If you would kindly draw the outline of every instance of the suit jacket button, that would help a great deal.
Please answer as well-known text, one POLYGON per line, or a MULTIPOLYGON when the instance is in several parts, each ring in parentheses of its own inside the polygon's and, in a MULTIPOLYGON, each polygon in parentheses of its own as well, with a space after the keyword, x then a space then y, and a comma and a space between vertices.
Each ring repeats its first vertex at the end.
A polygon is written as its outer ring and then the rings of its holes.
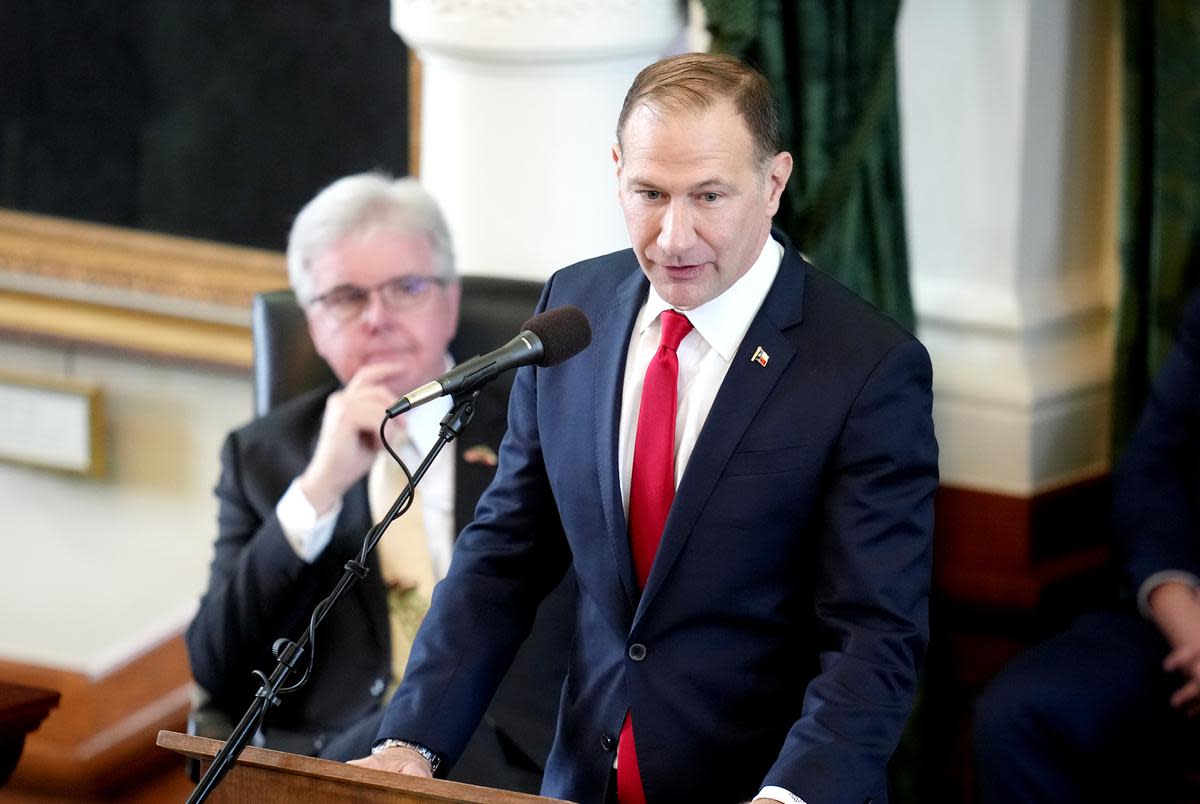
POLYGON ((628 655, 631 660, 638 662, 642 661, 647 656, 647 650, 645 645, 641 643, 633 643, 628 650, 628 655))
POLYGON ((600 740, 602 748, 605 752, 611 752, 615 747, 615 742, 616 742, 612 736, 606 732, 601 732, 600 740))
POLYGON ((369 693, 373 697, 377 697, 383 694, 386 688, 386 684, 382 678, 376 678, 372 684, 369 693))

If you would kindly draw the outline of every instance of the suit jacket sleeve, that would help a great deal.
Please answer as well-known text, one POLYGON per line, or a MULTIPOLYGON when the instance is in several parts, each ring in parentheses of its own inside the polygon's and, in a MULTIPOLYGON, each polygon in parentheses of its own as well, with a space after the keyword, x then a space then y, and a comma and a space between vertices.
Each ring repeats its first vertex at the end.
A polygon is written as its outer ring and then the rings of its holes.
POLYGON ((1194 295, 1187 305, 1174 347, 1155 380, 1142 415, 1113 478, 1113 529, 1128 577, 1136 590, 1151 575, 1162 570, 1183 570, 1200 576, 1200 563, 1197 559, 1197 521, 1195 508, 1200 496, 1197 484, 1198 433, 1200 429, 1200 295, 1194 295))
MULTIPOLYGON (((537 424, 536 371, 545 370, 527 366, 517 371, 509 406, 508 429, 501 443, 498 474, 479 502, 474 519, 456 541, 454 557, 446 579, 435 588, 431 608, 415 640, 404 680, 387 708, 378 736, 416 740, 444 758, 446 770, 457 760, 531 627, 539 604, 562 579, 571 561, 541 455, 537 424)), ((545 694, 555 696, 556 689, 546 689, 545 694)), ((537 310, 544 309, 545 295, 537 310)))
POLYGON ((271 642, 280 636, 295 637, 306 624, 308 616, 321 594, 331 589, 338 572, 330 573, 320 560, 311 566, 302 561, 288 545, 273 511, 279 491, 248 476, 239 432, 227 437, 221 453, 222 472, 215 490, 219 502, 218 535, 207 589, 186 635, 193 676, 219 702, 245 703, 257 687, 250 673, 257 668, 269 673, 275 662, 270 653, 271 642), (316 574, 332 575, 327 584, 316 574))
POLYGON ((888 350, 869 374, 848 413, 830 464, 819 545, 815 602, 819 671, 807 687, 800 718, 796 721, 763 784, 782 786, 810 801, 860 802, 886 784, 882 773, 896 747, 914 701, 922 657, 928 638, 928 602, 931 568, 933 497, 937 484, 937 448, 932 425, 931 366, 922 344, 909 338, 888 350))

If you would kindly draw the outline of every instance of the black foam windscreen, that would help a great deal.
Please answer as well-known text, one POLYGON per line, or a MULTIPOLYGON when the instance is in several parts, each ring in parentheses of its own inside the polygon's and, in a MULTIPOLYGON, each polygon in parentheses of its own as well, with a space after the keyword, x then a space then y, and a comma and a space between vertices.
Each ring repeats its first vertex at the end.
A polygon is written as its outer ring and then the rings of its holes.
POLYGON ((588 346, 591 340, 591 327, 586 315, 575 305, 565 305, 542 312, 523 323, 522 330, 532 331, 541 341, 544 352, 542 359, 537 362, 541 366, 554 366, 574 356, 588 346))

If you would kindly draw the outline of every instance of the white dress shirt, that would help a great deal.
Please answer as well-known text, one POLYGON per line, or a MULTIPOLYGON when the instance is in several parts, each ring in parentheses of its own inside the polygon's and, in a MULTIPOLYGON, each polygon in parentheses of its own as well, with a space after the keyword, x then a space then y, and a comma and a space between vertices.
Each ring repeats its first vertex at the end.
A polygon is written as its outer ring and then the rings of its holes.
MULTIPOLYGON (((695 328, 684 337, 677 350, 679 375, 675 441, 675 481, 678 485, 715 397, 738 348, 758 311, 777 274, 783 251, 778 242, 768 238, 761 253, 749 270, 721 295, 694 309, 683 312, 695 328)), ((659 345, 661 330, 660 314, 671 307, 651 286, 648 297, 635 320, 628 352, 623 384, 620 423, 619 463, 622 500, 627 513, 638 414, 646 370, 659 345)))
MULTIPOLYGON (((783 255, 782 246, 769 236, 759 256, 749 270, 721 295, 689 311, 681 311, 695 327, 684 338, 677 349, 679 372, 675 441, 675 484, 677 488, 718 391, 739 347, 776 277, 783 255)), ((645 374, 651 360, 658 349, 661 336, 660 313, 672 307, 651 287, 646 301, 636 317, 629 346, 623 383, 619 431, 619 465, 622 500, 627 514, 638 416, 645 374)), ((805 804, 803 800, 784 788, 770 786, 762 789, 757 796, 791 804, 805 804)))
POLYGON ((1139 611, 1147 620, 1154 620, 1149 602, 1150 595, 1158 586, 1171 581, 1183 583, 1194 590, 1200 587, 1200 579, 1188 571, 1169 569, 1156 572, 1149 576, 1138 588, 1136 600, 1139 611))

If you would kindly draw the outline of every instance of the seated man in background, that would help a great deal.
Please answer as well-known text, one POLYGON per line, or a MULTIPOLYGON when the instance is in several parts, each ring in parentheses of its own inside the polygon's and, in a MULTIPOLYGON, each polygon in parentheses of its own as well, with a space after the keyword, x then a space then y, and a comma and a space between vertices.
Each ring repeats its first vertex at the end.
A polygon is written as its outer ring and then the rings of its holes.
MULTIPOLYGON (((373 522, 380 520, 403 486, 403 475, 379 444, 378 429, 386 408, 402 395, 444 373, 453 363, 447 350, 457 326, 460 293, 447 227, 434 201, 415 180, 364 174, 340 179, 317 195, 298 215, 289 237, 287 260, 290 283, 303 307, 313 343, 340 383, 302 394, 229 435, 222 450, 222 473, 218 483, 219 527, 209 585, 186 635, 192 673, 215 707, 236 723, 259 685, 251 671, 270 672, 276 663, 269 650, 276 637, 298 638, 318 602, 330 593, 373 522)), ((343 760, 368 752, 378 726, 381 708, 404 669, 413 633, 427 609, 433 584, 447 573, 453 541, 494 472, 495 454, 505 427, 507 389, 497 382, 485 390, 463 442, 447 445, 422 482, 411 510, 391 526, 369 561, 371 573, 332 608, 314 640, 315 665, 306 685, 268 713, 258 745, 343 760)), ((555 703, 563 675, 572 592, 566 587, 547 606, 472 743, 466 764, 456 768, 455 779, 491 786, 536 792, 554 728, 555 703)), ((451 400, 443 397, 389 423, 389 441, 413 469, 434 441, 451 400)))
POLYGON ((1038 645, 1008 665, 985 690, 975 709, 975 753, 983 802, 1167 801, 1181 769, 1199 767, 1196 715, 1200 713, 1200 517, 1200 295, 1188 302, 1173 350, 1156 379, 1137 428, 1113 476, 1112 523, 1132 599, 1120 609, 1084 615, 1064 633, 1038 645))

